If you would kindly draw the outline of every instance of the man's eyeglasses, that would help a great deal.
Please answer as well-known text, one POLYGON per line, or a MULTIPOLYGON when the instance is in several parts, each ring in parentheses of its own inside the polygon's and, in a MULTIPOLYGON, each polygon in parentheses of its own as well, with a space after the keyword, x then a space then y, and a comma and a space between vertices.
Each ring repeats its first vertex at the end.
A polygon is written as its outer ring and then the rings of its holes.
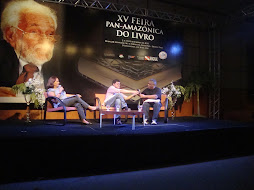
POLYGON ((23 32, 23 35, 27 35, 29 38, 34 39, 42 38, 46 38, 53 43, 55 43, 61 39, 61 37, 62 36, 58 35, 44 34, 36 32, 27 32, 17 27, 12 27, 15 28, 23 32))

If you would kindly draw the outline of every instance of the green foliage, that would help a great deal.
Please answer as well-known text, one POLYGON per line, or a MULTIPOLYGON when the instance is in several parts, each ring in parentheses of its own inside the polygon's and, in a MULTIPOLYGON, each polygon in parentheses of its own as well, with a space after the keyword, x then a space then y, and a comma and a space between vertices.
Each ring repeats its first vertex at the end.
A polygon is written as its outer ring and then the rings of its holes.
POLYGON ((23 92, 21 93, 25 92, 26 88, 25 84, 23 83, 20 84, 12 86, 12 90, 17 94, 20 92, 23 92))
POLYGON ((208 90, 212 88, 213 86, 213 82, 211 74, 207 72, 203 71, 195 71, 193 72, 192 72, 187 80, 185 87, 185 89, 184 100, 185 100, 189 101, 191 98, 193 94, 198 93, 201 89, 208 90))
POLYGON ((168 85, 162 89, 162 93, 167 95, 168 99, 168 106, 171 111, 173 107, 177 101, 177 98, 180 98, 183 94, 184 96, 185 90, 186 89, 182 86, 178 85, 174 86, 172 82, 171 84, 168 85))
POLYGON ((179 98, 183 95, 185 94, 185 88, 183 86, 179 85, 175 85, 175 88, 179 91, 182 93, 176 97, 179 98))
POLYGON ((20 83, 22 84, 19 84, 12 86, 12 88, 17 95, 17 93, 28 94, 32 94, 35 88, 34 86, 26 86, 25 83, 20 83))
POLYGON ((209 91, 212 87, 213 89, 213 83, 212 76, 209 72, 201 71, 195 71, 191 73, 187 81, 185 88, 184 100, 189 101, 191 100, 192 95, 196 93, 197 97, 197 105, 198 115, 200 115, 199 97, 200 91, 202 89, 209 91))
POLYGON ((35 87, 33 85, 27 86, 26 87, 25 83, 20 83, 22 84, 19 84, 12 86, 13 91, 17 94, 20 93, 25 94, 23 95, 30 94, 31 102, 34 103, 34 107, 37 108, 41 107, 40 106, 42 107, 44 105, 41 105, 34 90, 35 90, 35 87))
POLYGON ((200 84, 196 84, 192 82, 190 84, 189 82, 185 88, 184 100, 189 101, 190 101, 191 98, 193 94, 199 91, 202 86, 200 84))

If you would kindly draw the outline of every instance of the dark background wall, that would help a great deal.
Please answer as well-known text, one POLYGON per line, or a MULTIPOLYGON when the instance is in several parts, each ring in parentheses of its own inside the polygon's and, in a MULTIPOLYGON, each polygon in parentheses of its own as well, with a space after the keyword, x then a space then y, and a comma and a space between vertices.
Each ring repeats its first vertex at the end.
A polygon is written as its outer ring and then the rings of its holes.
POLYGON ((222 108, 225 118, 230 119, 242 119, 253 118, 254 102, 254 77, 253 73, 254 69, 254 53, 253 55, 254 47, 254 22, 245 22, 227 26, 221 29, 221 39, 222 43, 221 48, 221 66, 222 70, 221 74, 222 80, 222 108))

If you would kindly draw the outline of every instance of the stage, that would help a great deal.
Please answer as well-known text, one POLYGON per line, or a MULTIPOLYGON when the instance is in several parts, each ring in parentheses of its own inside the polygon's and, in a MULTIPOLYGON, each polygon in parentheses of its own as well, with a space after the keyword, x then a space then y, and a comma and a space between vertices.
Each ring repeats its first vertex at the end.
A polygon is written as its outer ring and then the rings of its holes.
POLYGON ((33 121, 29 124, 25 124, 24 121, 17 120, 1 121, 0 133, 1 147, 1 183, 9 183, 35 180, 98 175, 152 169, 190 164, 236 157, 254 155, 254 127, 253 123, 249 123, 206 119, 207 118, 186 117, 172 119, 167 123, 163 123, 162 117, 159 121, 157 125, 148 125, 144 126, 138 121, 136 121, 136 129, 132 131, 132 124, 130 119, 122 125, 118 125, 114 126, 112 119, 107 119, 103 120, 103 127, 99 129, 99 123, 91 119, 92 125, 83 125, 76 120, 69 120, 65 126, 45 124, 43 121, 37 120, 33 121))
POLYGON ((168 133, 188 132, 188 131, 192 132, 196 131, 198 132, 216 130, 236 129, 240 128, 242 129, 252 127, 254 123, 247 122, 225 121, 208 119, 204 118, 194 117, 180 117, 173 120, 169 120, 169 123, 163 123, 163 118, 159 118, 158 125, 148 125, 144 126, 136 117, 136 129, 132 131, 132 120, 130 117, 126 123, 122 118, 123 124, 121 125, 113 125, 113 119, 103 119, 103 124, 102 128, 99 128, 99 120, 88 120, 92 122, 92 125, 82 125, 79 120, 68 120, 67 124, 62 126, 62 120, 50 120, 45 122, 40 120, 35 120, 30 123, 26 124, 25 121, 17 120, 10 120, 0 121, 1 125, 0 130, 0 139, 11 138, 24 138, 47 137, 56 137, 79 136, 102 136, 108 135, 113 136, 124 135, 157 135, 163 133, 167 134, 168 133))

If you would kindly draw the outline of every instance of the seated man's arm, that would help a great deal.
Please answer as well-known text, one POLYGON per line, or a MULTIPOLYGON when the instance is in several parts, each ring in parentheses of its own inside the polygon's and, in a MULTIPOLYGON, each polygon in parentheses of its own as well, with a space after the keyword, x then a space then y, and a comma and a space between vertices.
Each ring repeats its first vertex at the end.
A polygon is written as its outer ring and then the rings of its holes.
POLYGON ((149 99, 157 99, 158 97, 158 95, 154 94, 156 95, 150 95, 140 94, 141 99, 142 98, 149 99))
POLYGON ((122 92, 123 94, 128 93, 134 93, 132 94, 137 93, 139 92, 136 90, 129 90, 123 89, 119 89, 121 94, 122 92))
POLYGON ((130 99, 140 93, 138 91, 134 91, 136 92, 129 96, 124 96, 125 101, 126 100, 129 100, 130 99))
POLYGON ((153 94, 149 94, 151 93, 146 89, 140 94, 140 97, 146 99, 161 99, 161 89, 156 87, 153 91, 153 94))

